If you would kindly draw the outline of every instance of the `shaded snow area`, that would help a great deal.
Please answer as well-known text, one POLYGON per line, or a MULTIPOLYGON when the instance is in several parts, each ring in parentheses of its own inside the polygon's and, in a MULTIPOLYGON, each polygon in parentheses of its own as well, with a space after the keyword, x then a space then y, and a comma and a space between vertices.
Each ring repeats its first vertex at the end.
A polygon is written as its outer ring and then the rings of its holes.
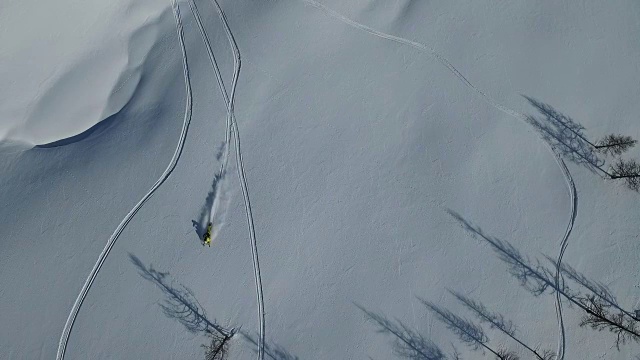
MULTIPOLYGON (((0 271, 0 359, 201 359, 277 359, 492 359, 509 351, 523 359, 633 359, 640 354, 640 326, 634 311, 640 309, 640 194, 605 175, 615 158, 595 151, 589 144, 612 132, 640 138, 640 42, 640 5, 635 1, 509 2, 390 0, 227 0, 10 1, 0 4, 0 271), (588 314, 601 311, 621 320, 624 330, 610 324, 599 331, 581 323, 588 314), (201 242, 209 221, 212 225, 210 248, 201 242)), ((622 158, 640 158, 640 150, 632 147, 622 158)))

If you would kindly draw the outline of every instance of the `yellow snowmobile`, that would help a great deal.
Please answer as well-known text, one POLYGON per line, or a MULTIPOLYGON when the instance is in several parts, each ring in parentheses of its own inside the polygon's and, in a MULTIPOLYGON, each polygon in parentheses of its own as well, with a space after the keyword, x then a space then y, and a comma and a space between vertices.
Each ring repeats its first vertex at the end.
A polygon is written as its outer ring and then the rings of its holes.
POLYGON ((207 226, 207 230, 205 234, 203 236, 203 241, 204 241, 203 245, 208 245, 210 248, 212 239, 211 233, 212 229, 212 224, 210 221, 207 226))

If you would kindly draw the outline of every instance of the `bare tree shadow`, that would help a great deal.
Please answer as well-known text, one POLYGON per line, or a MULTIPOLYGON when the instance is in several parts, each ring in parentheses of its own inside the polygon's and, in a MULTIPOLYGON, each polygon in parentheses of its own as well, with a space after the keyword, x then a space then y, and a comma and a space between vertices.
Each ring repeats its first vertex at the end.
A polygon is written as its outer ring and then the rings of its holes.
MULTIPOLYGON (((618 310, 628 316, 640 322, 640 320, 637 315, 621 307, 616 297, 607 286, 597 281, 592 280, 588 278, 583 274, 579 272, 568 264, 562 263, 560 267, 560 271, 571 280, 587 289, 587 290, 610 306, 618 310)), ((556 261, 552 258, 545 255, 546 259, 551 263, 555 265, 556 261)))
MULTIPOLYGON (((264 352, 267 356, 273 360, 299 360, 299 358, 290 353, 283 347, 277 344, 271 343, 272 344, 266 343, 264 345, 264 352)), ((249 342, 254 346, 254 352, 258 353, 258 345, 257 336, 253 337, 246 332, 240 331, 240 334, 249 342)))
POLYGON ((217 324, 215 320, 209 320, 205 311, 195 297, 192 291, 188 288, 182 285, 174 286, 168 278, 169 273, 156 271, 151 264, 148 269, 138 257, 130 253, 129 256, 130 260, 138 269, 140 276, 156 285, 166 296, 164 303, 160 305, 165 315, 180 322, 190 333, 209 333, 215 331, 226 338, 232 337, 235 333, 235 329, 228 330, 217 324))
MULTIPOLYGON (((537 260, 534 264, 529 258, 524 256, 511 244, 485 234, 480 228, 473 225, 455 212, 448 210, 448 212, 462 224, 465 229, 471 233, 473 237, 478 237, 488 243, 498 255, 501 260, 507 264, 510 273, 519 280, 522 286, 536 296, 543 294, 549 289, 551 293, 555 292, 583 311, 584 315, 579 326, 587 326, 599 331, 606 330, 616 335, 616 346, 618 347, 628 341, 640 342, 640 331, 637 317, 627 311, 621 309, 607 288, 585 278, 576 272, 569 270, 565 265, 564 272, 570 278, 588 289, 590 293, 583 293, 570 288, 564 283, 556 285, 554 279, 554 272, 543 266, 537 260), (610 312, 611 307, 620 312, 617 313, 610 312)), ((553 259, 549 260, 554 263, 553 259)))
POLYGON ((595 150, 595 144, 589 141, 583 132, 585 128, 571 118, 559 112, 549 105, 527 96, 522 95, 533 106, 541 113, 542 117, 527 116, 527 121, 540 132, 543 138, 547 142, 562 155, 566 158, 575 163, 586 167, 592 171, 607 174, 603 168, 605 161, 599 158, 595 150))
POLYGON ((510 338, 530 352, 537 358, 541 360, 548 360, 556 358, 554 352, 550 350, 540 350, 539 347, 533 348, 525 343, 516 335, 517 327, 510 321, 504 318, 503 314, 492 312, 483 304, 459 293, 454 291, 448 290, 452 295, 468 309, 472 311, 480 321, 482 323, 488 323, 491 329, 497 329, 505 334, 510 338))
MULTIPOLYGON (((451 210, 446 210, 450 215, 460 222, 467 231, 471 233, 473 237, 477 236, 488 243, 497 254, 500 259, 508 265, 509 273, 519 280, 520 285, 536 296, 538 296, 550 289, 554 289, 562 292, 566 289, 557 289, 555 285, 554 275, 552 271, 541 265, 539 261, 533 262, 528 257, 521 254, 513 245, 506 241, 503 241, 485 234, 481 228, 475 226, 462 217, 461 215, 451 210)), ((571 298, 571 293, 564 293, 571 298)))
POLYGON ((488 345, 489 339, 482 328, 482 327, 467 319, 465 319, 455 314, 449 310, 438 306, 421 298, 418 298, 422 303, 424 305, 438 317, 438 319, 444 323, 446 327, 456 334, 461 341, 469 346, 474 350, 483 352, 487 350, 495 355, 496 357, 501 358, 500 354, 488 345))
POLYGON ((505 319, 503 315, 489 311, 484 304, 465 296, 455 291, 447 290, 466 307, 475 313, 479 317, 481 322, 488 322, 492 328, 496 328, 509 335, 514 336, 517 329, 515 325, 509 320, 505 319))
POLYGON ((416 360, 444 360, 446 357, 442 350, 433 342, 410 328, 398 320, 392 321, 381 315, 371 312, 367 310, 359 304, 355 304, 359 309, 365 313, 367 317, 374 321, 379 327, 378 332, 390 334, 395 336, 393 344, 393 350, 396 355, 404 358, 416 360))
MULTIPOLYGON (((527 257, 523 255, 510 243, 485 234, 481 228, 473 225, 456 212, 447 209, 449 214, 461 223, 465 229, 471 233, 473 237, 478 237, 490 244, 501 260, 509 266, 509 272, 520 281, 520 285, 536 296, 543 294, 548 290, 557 291, 571 302, 577 301, 584 298, 582 294, 563 283, 558 288, 555 283, 554 271, 544 266, 538 261, 533 262, 527 257)), ((562 263, 560 270, 567 278, 584 287, 591 294, 599 298, 609 305, 622 312, 632 318, 636 318, 634 314, 622 308, 609 288, 598 282, 588 278, 566 263, 562 263)), ((556 267, 556 260, 544 254, 550 265, 556 267)))

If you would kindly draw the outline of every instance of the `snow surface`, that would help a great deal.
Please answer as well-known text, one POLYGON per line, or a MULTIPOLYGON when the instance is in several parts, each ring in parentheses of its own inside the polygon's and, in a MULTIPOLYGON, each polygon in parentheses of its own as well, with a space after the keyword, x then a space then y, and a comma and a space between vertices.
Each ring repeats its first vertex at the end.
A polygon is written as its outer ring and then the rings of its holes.
MULTIPOLYGON (((544 256, 557 257, 571 216, 572 202, 566 176, 550 148, 526 117, 549 121, 525 96, 538 100, 581 124, 590 140, 615 131, 638 138, 640 5, 636 2, 431 2, 411 0, 322 0, 328 11, 301 0, 261 1, 219 0, 242 58, 234 105, 256 235, 265 311, 265 359, 402 359, 392 346, 396 338, 362 310, 402 323, 449 354, 453 343, 466 360, 484 357, 460 342, 419 299, 430 301, 470 320, 473 316, 447 290, 456 291, 479 301, 517 324, 519 337, 529 345, 557 350, 560 337, 554 293, 534 296, 519 284, 487 241, 467 230, 451 213, 456 213, 488 236, 510 242, 522 254, 553 268, 544 256), (367 29, 398 37, 384 39, 367 29)), ((0 359, 53 359, 70 309, 111 233, 166 169, 177 146, 187 104, 181 49, 170 1, 110 2, 63 0, 50 5, 30 0, 0 4, 0 80, 0 140, 0 359)), ((231 359, 255 359, 260 328, 251 244, 233 145, 226 174, 217 184, 219 226, 211 248, 203 248, 193 224, 212 203, 208 195, 224 157, 218 156, 225 138, 227 110, 197 24, 186 0, 179 2, 193 99, 190 127, 176 168, 127 225, 99 272, 72 327, 64 359, 202 358, 203 332, 191 332, 171 315, 170 290, 189 289, 210 321, 238 331, 229 344, 231 359), (151 267, 165 274, 161 284, 141 275, 151 267)), ((638 194, 562 155, 576 187, 577 213, 562 261, 594 281, 606 284, 624 309, 640 309, 640 262, 638 194)), ((632 359, 640 350, 634 343, 616 349, 612 334, 578 327, 582 312, 562 301, 566 359, 632 359)), ((234 55, 213 1, 196 1, 227 91, 232 87, 234 55)), ((508 345, 526 359, 531 355, 503 335, 485 326, 492 346, 508 345)))
POLYGON ((28 144, 45 144, 77 135, 120 110, 133 95, 140 81, 142 63, 159 35, 158 21, 166 5, 160 2, 147 0, 133 2, 127 1, 87 1, 67 0, 43 4, 39 1, 27 0, 23 1, 10 1, 0 5, 0 23, 4 24, 0 32, 0 76, 5 84, 0 91, 0 139, 24 142, 28 144))

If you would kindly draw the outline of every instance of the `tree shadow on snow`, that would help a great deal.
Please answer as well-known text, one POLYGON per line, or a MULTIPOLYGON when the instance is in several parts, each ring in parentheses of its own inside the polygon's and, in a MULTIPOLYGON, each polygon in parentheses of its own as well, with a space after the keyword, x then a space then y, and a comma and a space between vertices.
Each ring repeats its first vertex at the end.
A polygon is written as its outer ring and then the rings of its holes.
POLYGON ((166 297, 165 301, 160 306, 166 316, 179 322, 191 333, 211 333, 214 331, 226 338, 231 338, 234 334, 234 330, 225 329, 214 320, 209 319, 205 311, 195 297, 192 290, 180 284, 175 287, 169 277, 169 273, 155 270, 152 265, 146 267, 139 258, 132 254, 129 254, 130 260, 138 269, 140 276, 156 285, 163 293, 166 297))
POLYGON ((527 96, 523 95, 529 102, 533 106, 539 111, 542 116, 527 116, 527 122, 539 131, 545 141, 546 141, 563 156, 575 163, 586 167, 592 171, 596 171, 605 172, 602 168, 605 161, 599 158, 595 150, 595 145, 588 140, 583 132, 585 128, 571 118, 559 112, 549 105, 527 96))
POLYGON ((528 257, 524 255, 510 243, 485 234, 481 228, 474 225, 465 219, 459 214, 450 210, 446 210, 449 214, 462 224, 463 228, 470 233, 474 238, 478 238, 488 243, 501 260, 508 265, 509 273, 517 279, 523 287, 536 296, 543 294, 549 289, 555 288, 555 282, 553 273, 548 269, 542 266, 538 260, 534 262, 528 257))
POLYGON ((469 320, 457 315, 451 311, 421 298, 418 298, 423 305, 429 310, 450 330, 456 335, 461 342, 469 346, 475 351, 481 351, 484 356, 485 348, 499 357, 498 352, 489 346, 489 338, 485 333, 482 327, 469 320))
MULTIPOLYGON (((448 359, 457 360, 462 358, 456 347, 451 343, 452 352, 447 354, 432 341, 409 327, 398 320, 390 320, 382 315, 371 312, 356 303, 356 306, 378 325, 378 332, 394 335, 393 351, 396 356, 408 359, 419 360, 444 360, 448 359)), ((519 359, 517 353, 502 345, 491 343, 489 337, 485 332, 482 326, 447 309, 418 297, 418 300, 464 344, 469 346, 473 351, 481 352, 484 356, 488 352, 501 359, 519 359)), ((548 350, 540 350, 539 347, 533 348, 526 344, 517 336, 515 324, 505 319, 503 315, 489 311, 484 305, 461 294, 449 291, 453 295, 468 309, 472 311, 481 324, 488 324, 491 329, 496 329, 503 333, 540 359, 553 359, 554 353, 548 350)))
MULTIPOLYGON (((607 286, 599 282, 588 278, 570 265, 563 262, 560 266, 561 273, 569 279, 588 290, 591 293, 600 299, 606 304, 611 307, 640 322, 640 317, 635 313, 623 308, 618 301, 616 297, 607 286)), ((546 255, 545 257, 554 267, 556 263, 556 260, 546 255)))
MULTIPOLYGON (((512 321, 508 320, 500 313, 489 310, 485 305, 478 301, 470 298, 458 292, 448 290, 450 294, 454 296, 463 306, 472 312, 481 324, 488 324, 491 329, 496 329, 504 334, 535 356, 534 358, 545 360, 552 360, 556 358, 555 354, 552 350, 546 349, 541 349, 540 346, 532 347, 523 341, 518 334, 517 326, 512 321)), ((420 300, 426 305, 429 306, 424 300, 420 300)), ((506 348, 502 347, 503 351, 506 348)))
POLYGON ((546 259, 552 264, 552 268, 546 267, 537 260, 532 260, 523 254, 509 242, 495 238, 487 234, 479 227, 474 225, 465 219, 459 214, 451 210, 447 210, 450 215, 460 222, 464 229, 471 233, 472 237, 477 238, 488 243, 501 260, 508 266, 508 272, 519 281, 521 286, 535 296, 550 293, 558 292, 569 301, 575 304, 593 296, 601 300, 606 304, 633 318, 636 318, 633 313, 621 307, 615 297, 607 287, 596 281, 591 280, 568 265, 563 263, 560 267, 560 272, 577 285, 587 290, 586 294, 576 288, 571 288, 562 280, 556 286, 555 275, 556 260, 545 255, 546 259))
POLYGON ((354 305, 364 312, 367 317, 375 322, 378 327, 377 332, 394 336, 393 345, 393 351, 396 356, 414 360, 443 360, 447 358, 444 353, 434 342, 417 332, 398 320, 390 320, 382 315, 371 312, 358 304, 354 305))
MULTIPOLYGON (((279 345, 272 342, 271 344, 267 343, 264 344, 264 352, 266 356, 273 360, 299 360, 298 357, 288 352, 286 349, 279 345)), ((240 331, 240 334, 249 342, 253 345, 255 353, 258 353, 258 336, 253 337, 246 332, 240 331)))

